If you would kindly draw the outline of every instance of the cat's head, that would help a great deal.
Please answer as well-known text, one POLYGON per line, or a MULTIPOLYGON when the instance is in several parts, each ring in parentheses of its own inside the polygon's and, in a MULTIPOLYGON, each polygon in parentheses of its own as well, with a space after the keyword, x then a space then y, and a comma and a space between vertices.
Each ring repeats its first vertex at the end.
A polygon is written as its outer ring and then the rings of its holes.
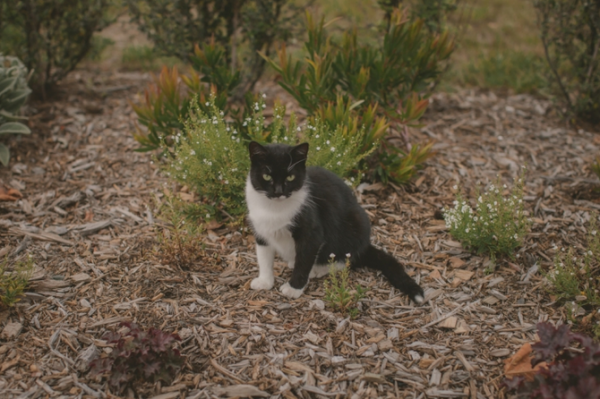
POLYGON ((271 199, 283 199, 288 198, 296 191, 300 190, 304 183, 306 176, 306 162, 309 145, 305 143, 294 146, 279 144, 271 144, 263 146, 256 142, 249 143, 249 150, 251 163, 250 178, 253 187, 257 191, 265 195, 271 199))

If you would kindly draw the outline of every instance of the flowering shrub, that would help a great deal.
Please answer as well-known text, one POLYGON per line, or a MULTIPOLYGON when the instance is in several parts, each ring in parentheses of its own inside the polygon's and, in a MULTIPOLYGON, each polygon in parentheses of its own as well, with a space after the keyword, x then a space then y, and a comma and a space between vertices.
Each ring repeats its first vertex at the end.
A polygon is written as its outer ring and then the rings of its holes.
MULTIPOLYGON (((598 235, 597 214, 593 214, 588 227, 587 248, 583 256, 576 256, 575 249, 570 248, 566 251, 562 249, 556 253, 554 260, 554 269, 549 271, 545 276, 549 283, 551 294, 556 295, 557 300, 567 305, 567 310, 571 315, 572 321, 577 321, 577 312, 572 311, 581 308, 584 312, 581 321, 584 327, 591 322, 592 317, 597 317, 597 309, 600 304, 600 296, 598 291, 600 284, 600 280, 594 271, 600 259, 600 233, 598 235)), ((600 335, 600 326, 595 325, 596 336, 600 335)))
POLYGON ((517 391, 519 397, 526 397, 532 399, 562 399, 577 398, 600 399, 600 346, 587 336, 570 332, 568 326, 562 325, 558 328, 553 327, 550 323, 539 323, 537 327, 540 341, 531 346, 535 356, 532 361, 532 367, 543 361, 547 363, 546 367, 541 367, 532 381, 528 381, 523 377, 516 377, 511 380, 505 379, 504 383, 509 391, 517 391), (572 348, 577 344, 579 348, 572 348))
POLYGON ((506 185, 501 186, 500 180, 490 186, 486 192, 480 195, 479 190, 475 209, 465 200, 459 191, 453 209, 446 209, 444 215, 446 223, 450 230, 450 234, 464 245, 480 253, 489 253, 493 260, 498 255, 507 255, 512 257, 515 249, 522 245, 530 223, 524 212, 523 197, 523 178, 521 177, 509 193, 506 185))
POLYGON ((250 165, 247 144, 251 140, 263 143, 281 143, 293 145, 299 142, 308 142, 310 146, 307 164, 324 167, 343 177, 347 177, 349 185, 360 181, 360 170, 356 169, 359 161, 369 154, 361 149, 365 129, 361 129, 351 135, 346 134, 347 130, 341 126, 336 129, 331 129, 325 124, 317 120, 314 125, 298 126, 293 115, 286 125, 283 119, 286 108, 276 105, 272 123, 267 126, 262 112, 265 105, 261 102, 254 103, 251 116, 246 117, 241 125, 245 132, 238 130, 234 123, 225 122, 225 113, 216 106, 214 99, 203 104, 204 110, 196 106, 183 132, 175 135, 174 157, 167 167, 168 173, 182 184, 186 185, 198 193, 202 199, 202 203, 187 210, 197 217, 208 218, 223 213, 227 215, 239 215, 245 212, 244 195, 244 188, 250 165))
POLYGON ((136 381, 161 381, 169 384, 183 364, 183 359, 178 350, 172 347, 175 341, 180 341, 179 335, 166 333, 159 329, 152 328, 147 331, 143 331, 134 323, 121 323, 129 330, 124 334, 109 332, 103 337, 110 344, 115 344, 109 355, 94 359, 90 364, 90 374, 95 375, 109 374, 109 384, 119 391, 136 381))

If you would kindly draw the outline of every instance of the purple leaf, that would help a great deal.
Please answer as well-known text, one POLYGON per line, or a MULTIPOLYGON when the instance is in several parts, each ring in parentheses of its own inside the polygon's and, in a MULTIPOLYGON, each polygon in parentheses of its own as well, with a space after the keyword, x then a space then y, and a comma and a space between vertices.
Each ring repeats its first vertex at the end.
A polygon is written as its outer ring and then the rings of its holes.
POLYGON ((540 323, 537 325, 538 329, 538 334, 541 341, 531 346, 535 354, 535 356, 532 362, 532 367, 543 361, 551 362, 560 352, 568 346, 571 340, 571 334, 567 325, 561 325, 557 330, 549 323, 540 323))

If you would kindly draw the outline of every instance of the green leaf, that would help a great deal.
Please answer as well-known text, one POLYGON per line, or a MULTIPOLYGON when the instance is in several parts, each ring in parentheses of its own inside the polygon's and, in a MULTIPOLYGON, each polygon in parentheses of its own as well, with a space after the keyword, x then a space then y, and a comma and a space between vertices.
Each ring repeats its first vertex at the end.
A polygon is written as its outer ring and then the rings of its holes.
POLYGON ((0 162, 5 166, 7 166, 10 158, 10 155, 9 150, 4 144, 0 143, 0 162))
POLYGON ((0 134, 7 134, 11 133, 16 134, 30 134, 31 130, 25 125, 21 123, 17 122, 9 122, 0 126, 0 134))

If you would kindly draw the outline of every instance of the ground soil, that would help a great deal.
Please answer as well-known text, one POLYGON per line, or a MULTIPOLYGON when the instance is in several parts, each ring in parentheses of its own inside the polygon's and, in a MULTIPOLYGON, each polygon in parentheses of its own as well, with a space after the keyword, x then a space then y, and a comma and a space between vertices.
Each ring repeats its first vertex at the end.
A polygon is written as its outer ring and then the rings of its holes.
MULTIPOLYGON (((6 398, 137 396, 163 398, 274 397, 387 397, 502 398, 503 361, 527 342, 535 341, 535 324, 541 321, 567 322, 565 310, 549 296, 542 271, 550 269, 556 248, 571 247, 583 252, 589 217, 600 205, 590 164, 598 152, 599 138, 591 132, 567 127, 550 113, 550 103, 530 96, 504 96, 474 91, 435 95, 421 127, 411 132, 414 143, 434 139, 437 152, 409 187, 372 185, 356 195, 373 221, 372 241, 406 263, 408 272, 426 289, 426 303, 418 307, 395 290, 376 272, 362 271, 351 274, 351 282, 369 288, 355 319, 331 309, 324 299, 323 279, 312 280, 301 299, 291 300, 274 291, 251 291, 248 286, 257 273, 253 238, 244 225, 212 223, 201 234, 194 262, 181 268, 168 254, 173 242, 158 239, 168 226, 156 214, 167 193, 189 199, 189 192, 165 179, 150 154, 134 152, 138 144, 132 139, 136 117, 131 107, 150 80, 147 74, 79 70, 60 86, 57 94, 46 102, 33 103, 28 111, 33 135, 9 139, 12 157, 9 167, 0 169, 1 183, 22 193, 20 200, 0 202, 0 253, 12 263, 31 256, 37 268, 25 295, 16 306, 0 311, 0 390, 6 398), (476 184, 486 185, 498 177, 509 186, 526 165, 525 205, 533 222, 530 234, 514 260, 500 260, 492 273, 488 258, 472 254, 453 239, 437 214, 454 200, 457 185, 472 200, 476 184), (171 384, 140 383, 121 393, 87 372, 88 355, 111 351, 103 334, 117 330, 122 321, 134 321, 144 328, 155 327, 180 334, 179 348, 186 358, 184 367, 171 384)), ((291 273, 282 262, 276 262, 276 288, 284 283, 291 273)), ((269 82, 257 88, 273 99, 284 94, 269 82)))

